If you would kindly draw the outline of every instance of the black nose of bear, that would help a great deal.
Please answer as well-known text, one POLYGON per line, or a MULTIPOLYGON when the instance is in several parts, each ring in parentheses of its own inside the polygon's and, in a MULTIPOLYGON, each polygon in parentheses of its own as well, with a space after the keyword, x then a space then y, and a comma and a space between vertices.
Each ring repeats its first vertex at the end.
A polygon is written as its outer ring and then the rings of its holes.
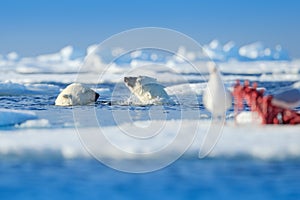
POLYGON ((128 81, 128 77, 124 77, 124 82, 127 83, 128 81))
POLYGON ((100 95, 97 93, 95 93, 95 102, 96 102, 100 95))

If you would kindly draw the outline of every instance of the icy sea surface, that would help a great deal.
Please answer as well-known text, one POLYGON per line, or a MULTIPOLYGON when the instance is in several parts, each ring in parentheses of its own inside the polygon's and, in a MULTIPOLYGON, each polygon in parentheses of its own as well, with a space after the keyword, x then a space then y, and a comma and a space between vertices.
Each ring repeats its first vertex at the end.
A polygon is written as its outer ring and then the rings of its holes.
MULTIPOLYGON (((300 199, 300 126, 264 126, 254 123, 235 124, 233 118, 233 109, 228 111, 221 137, 212 151, 207 157, 200 159, 198 155, 204 137, 211 125, 211 115, 203 108, 202 97, 208 75, 205 67, 200 71, 193 71, 184 63, 161 59, 154 53, 147 57, 149 52, 134 52, 113 64, 108 71, 96 70, 89 70, 78 72, 83 53, 69 46, 57 53, 29 58, 21 58, 14 52, 0 57, 0 174, 0 199, 173 199, 300 199), (123 76, 140 74, 156 77, 176 103, 167 105, 140 105, 122 82, 123 76), (84 83, 99 93, 100 97, 95 105, 68 107, 56 107, 54 102, 59 92, 69 84, 76 81, 84 83), (85 147, 84 135, 100 130, 104 135, 126 152, 142 153, 130 156, 110 150, 111 146, 100 141, 94 141, 95 148, 99 150, 103 159, 99 161, 85 147), (164 148, 174 141, 176 134, 181 127, 188 141, 177 142, 170 151, 155 154, 146 161, 140 157, 145 153, 152 153, 164 148), (138 166, 143 169, 149 169, 149 162, 158 168, 146 173, 125 173, 138 166), (149 136, 147 130, 159 127, 157 134, 147 141, 141 138, 149 136), (153 67, 153 62, 150 68, 137 69, 139 65, 148 66, 151 60, 168 67, 153 67), (180 155, 166 166, 161 164, 175 155, 180 155), (126 133, 138 138, 141 143, 128 139, 126 133)), ((223 76, 225 86, 231 89, 236 79, 254 81, 270 95, 286 87, 300 88, 300 60, 289 60, 282 48, 268 49, 257 43, 242 47, 236 47, 232 42, 223 46, 214 40, 207 48, 211 57, 216 61, 223 76)), ((202 60, 194 56, 195 62, 205 66, 202 60)), ((192 51, 185 54, 191 55, 192 51)))

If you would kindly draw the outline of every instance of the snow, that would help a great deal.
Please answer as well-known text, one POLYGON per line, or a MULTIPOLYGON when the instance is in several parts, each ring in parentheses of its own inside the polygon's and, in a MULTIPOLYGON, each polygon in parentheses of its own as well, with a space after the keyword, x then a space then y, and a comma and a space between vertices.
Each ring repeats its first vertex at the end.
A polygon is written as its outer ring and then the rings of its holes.
POLYGON ((31 111, 9 110, 11 109, 0 109, 0 126, 9 126, 19 124, 24 122, 28 120, 37 119, 37 117, 35 113, 31 111))
MULTIPOLYGON (((213 150, 208 156, 214 158, 247 156, 253 158, 268 160, 277 159, 300 158, 300 147, 298 143, 300 139, 299 126, 263 126, 255 124, 243 125, 235 125, 232 121, 224 126, 221 137, 213 150)), ((85 148, 84 143, 77 133, 82 131, 87 135, 99 134, 99 127, 79 128, 77 131, 73 128, 45 129, 41 128, 37 129, 17 129, 12 131, 8 134, 0 130, 0 155, 11 154, 16 154, 20 156, 25 156, 29 153, 39 155, 44 154, 49 156, 49 153, 58 154, 68 159, 82 157, 90 158, 85 148)), ((103 133, 109 133, 110 139, 122 149, 133 153, 131 158, 139 159, 139 152, 151 152, 157 147, 162 147, 170 145, 174 140, 174 133, 178 133, 178 124, 185 130, 186 138, 191 138, 196 131, 192 128, 197 121, 190 120, 186 121, 171 120, 164 122, 164 131, 156 135, 152 142, 148 141, 135 139, 122 132, 122 130, 126 130, 133 124, 123 124, 118 127, 114 126, 101 128, 103 133)), ((203 138, 210 124, 208 121, 202 121, 196 133, 197 136, 195 140, 190 141, 191 144, 188 149, 183 156, 192 157, 198 157, 199 148, 203 138)), ((95 140, 90 143, 96 142, 100 149, 103 157, 114 159, 127 159, 121 154, 113 151, 109 151, 110 147, 107 143, 95 140)), ((172 147, 172 151, 168 151, 169 155, 178 154, 184 149, 185 142, 175 142, 172 147)), ((154 127, 161 127, 162 121, 144 121, 140 124, 150 124, 154 127)), ((156 158, 160 159, 168 155, 162 154, 155 154, 156 158)), ((97 155, 98 152, 93 152, 97 155)))
MULTIPOLYGON (((87 71, 103 71, 105 66, 107 65, 106 61, 110 61, 111 57, 125 53, 122 47, 117 47, 103 52, 103 55, 98 55, 97 49, 97 45, 91 45, 85 50, 79 50, 70 45, 68 45, 55 53, 49 54, 39 55, 35 57, 20 57, 17 52, 12 52, 4 56, 0 56, 0 72, 13 72, 26 74, 39 73, 55 73, 59 74, 64 73, 77 73, 84 62, 87 71), (84 58, 87 56, 88 60, 84 58)), ((129 55, 125 55, 118 58, 124 63, 130 64, 129 63, 134 60, 141 60, 143 61, 150 60, 158 62, 166 63, 171 60, 181 63, 183 56, 191 61, 201 61, 210 59, 223 62, 231 60, 242 61, 252 61, 263 60, 267 61, 278 60, 289 60, 289 57, 286 51, 279 45, 275 46, 274 48, 266 47, 260 42, 256 42, 242 46, 237 46, 232 40, 224 44, 217 40, 213 40, 207 45, 203 45, 203 48, 207 55, 206 57, 202 54, 196 51, 188 49, 183 46, 179 47, 177 53, 180 57, 177 56, 173 57, 170 55, 163 58, 159 57, 155 52, 149 52, 149 50, 141 50, 134 52, 129 52, 129 55)))
POLYGON ((166 87, 165 89, 168 94, 171 95, 186 94, 190 94, 191 91, 198 95, 202 95, 204 90, 205 90, 207 84, 205 83, 192 83, 190 84, 187 83, 183 84, 177 84, 173 86, 166 87))
POLYGON ((258 42, 257 43, 253 43, 253 44, 246 45, 240 48, 239 51, 240 56, 242 56, 250 59, 254 59, 254 60, 264 56, 264 48, 262 44, 258 42))
POLYGON ((240 112, 236 117, 236 122, 241 125, 244 124, 261 124, 262 121, 261 117, 257 114, 259 113, 247 111, 242 111, 244 112, 240 112))
POLYGON ((18 59, 19 56, 18 55, 16 52, 11 52, 7 54, 8 61, 9 60, 14 60, 18 59))
POLYGON ((237 46, 234 41, 230 41, 224 44, 224 45, 219 41, 215 39, 211 41, 208 45, 204 45, 203 47, 205 51, 210 58, 215 61, 227 61, 231 60, 244 61, 270 60, 289 60, 288 54, 280 45, 276 45, 274 48, 266 47, 263 43, 259 42, 255 42, 241 46, 237 46))
MULTIPOLYGON (((79 50, 72 46, 68 45, 57 52, 49 54, 39 55, 35 57, 20 57, 17 52, 12 52, 5 56, 0 56, 0 82, 9 81, 22 84, 26 83, 57 82, 69 83, 76 82, 79 72, 82 83, 116 82, 120 82, 120 75, 125 74, 129 71, 136 71, 143 66, 149 66, 149 69, 144 69, 144 72, 157 74, 170 82, 177 82, 184 80, 198 80, 203 78, 196 73, 208 74, 206 63, 209 59, 201 53, 183 46, 179 47, 175 55, 166 52, 143 50, 133 51, 121 56, 115 63, 106 63, 112 56, 124 53, 123 47, 116 47, 103 52, 100 56, 97 50, 97 45, 91 45, 85 50, 79 50), (193 62, 193 65, 187 62, 184 58, 188 59, 193 62), (180 73, 180 78, 175 76, 180 73), (153 68, 153 62, 157 64, 153 68), (195 73, 195 77, 190 75, 195 73), (198 66, 196 69, 192 66, 198 66), (181 74, 187 74, 186 76, 181 74)), ((249 77, 258 81, 287 80, 299 80, 300 60, 290 60, 286 51, 279 44, 273 48, 264 46, 261 42, 257 42, 242 46, 236 45, 233 41, 229 41, 223 45, 219 40, 213 40, 208 44, 203 46, 204 50, 212 60, 217 61, 222 73, 243 74, 257 74, 261 77, 249 77)), ((150 76, 154 74, 147 74, 150 76)))
POLYGON ((41 94, 55 94, 59 93, 60 89, 59 87, 49 84, 26 84, 16 83, 9 81, 0 82, 0 96, 4 96, 27 95, 31 95, 36 94, 34 95, 41 94))
POLYGON ((50 128, 51 126, 50 122, 48 121, 50 120, 44 119, 36 119, 32 120, 28 120, 20 124, 15 125, 15 127, 20 128, 48 128, 46 127, 50 128))

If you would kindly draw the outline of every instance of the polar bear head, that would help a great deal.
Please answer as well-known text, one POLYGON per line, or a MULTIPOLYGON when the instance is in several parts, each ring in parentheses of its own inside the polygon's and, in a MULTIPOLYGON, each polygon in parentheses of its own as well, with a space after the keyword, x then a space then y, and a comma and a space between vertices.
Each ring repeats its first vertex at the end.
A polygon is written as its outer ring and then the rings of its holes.
POLYGON ((55 102, 55 105, 60 106, 67 106, 82 105, 86 105, 92 103, 94 103, 99 98, 99 94, 87 87, 82 84, 78 83, 75 83, 68 85, 58 96, 55 102))
POLYGON ((129 89, 141 102, 145 104, 160 103, 164 102, 170 98, 164 89, 164 86, 158 83, 156 79, 151 77, 145 76, 139 76, 137 77, 124 77, 124 82, 125 84, 129 89), (155 100, 155 102, 152 101, 155 100))
POLYGON ((154 78, 146 76, 140 76, 136 77, 124 77, 124 81, 127 87, 132 91, 136 89, 146 85, 149 84, 157 83, 157 80, 154 78))

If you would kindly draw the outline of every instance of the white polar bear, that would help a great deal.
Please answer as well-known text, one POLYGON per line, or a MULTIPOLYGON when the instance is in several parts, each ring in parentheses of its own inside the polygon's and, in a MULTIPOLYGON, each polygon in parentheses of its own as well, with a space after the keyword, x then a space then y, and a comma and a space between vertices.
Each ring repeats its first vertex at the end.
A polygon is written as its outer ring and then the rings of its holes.
POLYGON ((94 91, 91 89, 79 83, 73 83, 69 85, 60 93, 55 101, 55 105, 58 106, 69 106, 82 105, 86 105, 92 103, 94 103, 99 98, 99 94, 94 91))
POLYGON ((125 84, 134 95, 144 104, 149 104, 155 103, 153 104, 162 103, 169 103, 171 102, 169 96, 164 89, 164 88, 165 87, 158 83, 156 79, 146 76, 140 76, 136 77, 124 77, 124 80, 125 84))

